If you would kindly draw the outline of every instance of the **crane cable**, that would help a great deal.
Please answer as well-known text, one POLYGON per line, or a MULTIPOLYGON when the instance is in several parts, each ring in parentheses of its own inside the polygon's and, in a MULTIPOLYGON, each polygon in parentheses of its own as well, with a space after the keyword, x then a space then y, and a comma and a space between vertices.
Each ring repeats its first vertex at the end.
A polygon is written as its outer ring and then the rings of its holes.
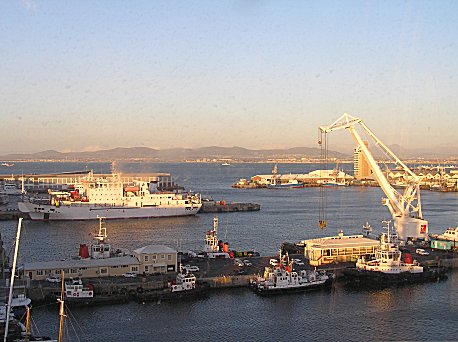
MULTIPOLYGON (((320 146, 320 157, 321 161, 320 176, 320 181, 323 182, 323 168, 327 171, 328 158, 327 135, 327 133, 319 129, 319 137, 318 143, 320 146)), ((319 225, 320 229, 326 228, 327 224, 327 195, 325 187, 320 184, 320 193, 319 216, 319 225)))

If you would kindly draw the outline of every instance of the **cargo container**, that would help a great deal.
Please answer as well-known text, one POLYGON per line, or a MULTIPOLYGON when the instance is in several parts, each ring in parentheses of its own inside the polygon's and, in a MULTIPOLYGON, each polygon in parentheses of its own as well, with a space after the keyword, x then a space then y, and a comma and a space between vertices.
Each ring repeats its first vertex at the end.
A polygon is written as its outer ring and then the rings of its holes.
POLYGON ((431 240, 431 245, 430 245, 432 249, 444 250, 448 251, 453 249, 457 247, 454 246, 455 242, 451 241, 439 240, 431 240))

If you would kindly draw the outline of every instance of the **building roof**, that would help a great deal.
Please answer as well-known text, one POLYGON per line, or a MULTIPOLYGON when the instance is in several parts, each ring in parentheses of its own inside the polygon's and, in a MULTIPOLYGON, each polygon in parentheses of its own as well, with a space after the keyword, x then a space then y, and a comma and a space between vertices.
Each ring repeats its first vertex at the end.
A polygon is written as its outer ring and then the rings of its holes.
POLYGON ((108 267, 112 266, 127 265, 140 265, 140 263, 136 257, 132 256, 123 256, 121 257, 114 257, 103 259, 76 259, 53 261, 36 262, 28 263, 24 263, 24 271, 42 270, 51 269, 79 268, 108 267))
POLYGON ((339 236, 320 238, 316 239, 306 240, 307 249, 314 248, 328 249, 331 248, 343 248, 364 247, 379 246, 379 241, 365 237, 362 235, 353 235, 351 236, 339 236))
POLYGON ((173 253, 177 253, 177 251, 176 250, 166 246, 162 245, 147 245, 149 246, 142 247, 135 250, 133 251, 137 254, 158 254, 173 253))

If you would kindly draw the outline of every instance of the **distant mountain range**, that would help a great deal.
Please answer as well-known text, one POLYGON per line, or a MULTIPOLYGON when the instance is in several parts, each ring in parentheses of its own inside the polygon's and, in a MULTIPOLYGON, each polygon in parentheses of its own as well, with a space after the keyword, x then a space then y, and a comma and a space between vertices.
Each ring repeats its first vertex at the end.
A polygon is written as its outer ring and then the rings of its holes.
MULTIPOLYGON (((209 147, 198 148, 192 149, 188 148, 156 149, 145 147, 118 148, 87 152, 60 152, 53 150, 49 150, 35 153, 23 154, 11 154, 0 156, 0 160, 9 161, 34 160, 65 161, 104 161, 127 160, 146 160, 162 162, 178 162, 202 160, 220 160, 229 159, 234 161, 247 162, 265 161, 279 159, 294 159, 299 160, 302 158, 314 159, 322 157, 320 148, 297 147, 286 149, 261 149, 257 150, 240 147, 223 147, 211 146, 209 147)), ((454 159, 458 159, 458 148, 447 147, 443 148, 438 147, 425 150, 407 150, 398 145, 392 145, 388 147, 401 159, 426 159, 432 161, 439 161, 450 158, 454 159), (457 151, 456 154, 449 151, 457 151)), ((328 157, 340 160, 352 160, 352 151, 348 153, 344 153, 335 151, 328 151, 328 157)), ((372 152, 377 159, 385 159, 384 153, 370 146, 372 152)))
MULTIPOLYGON (((302 158, 320 158, 322 151, 318 148, 297 147, 286 149, 266 149, 260 150, 248 149, 241 147, 220 147, 213 146, 193 149, 181 148, 166 149, 162 150, 143 147, 119 148, 89 152, 68 152, 64 153, 53 150, 49 150, 35 153, 25 154, 9 154, 0 157, 1 160, 47 160, 60 161, 64 160, 71 161, 102 161, 125 160, 151 160, 169 162, 177 162, 190 160, 215 159, 219 160, 224 159, 229 159, 241 161, 261 161, 269 159, 302 158)), ((328 151, 328 156, 332 158, 345 159, 351 158, 349 155, 334 151, 328 151)))

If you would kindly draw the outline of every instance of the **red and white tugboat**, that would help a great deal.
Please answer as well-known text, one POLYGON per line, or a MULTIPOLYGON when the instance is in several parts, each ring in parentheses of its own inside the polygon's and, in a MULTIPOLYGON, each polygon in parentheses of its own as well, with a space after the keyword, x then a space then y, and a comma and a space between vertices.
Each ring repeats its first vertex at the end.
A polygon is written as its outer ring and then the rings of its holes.
MULTIPOLYGON (((293 269, 294 261, 286 263, 288 264, 284 268, 281 261, 277 266, 269 266, 265 267, 264 275, 256 278, 251 283, 251 287, 257 294, 266 295, 290 292, 296 292, 320 289, 331 285, 333 277, 332 275, 328 274, 323 270, 319 271, 315 270, 302 270, 298 272, 293 269)), ((285 257, 289 260, 288 256, 285 257)))
POLYGON ((348 268, 343 271, 348 284, 366 286, 382 286, 397 285, 430 281, 441 279, 446 277, 445 269, 441 268, 427 268, 420 265, 415 261, 413 261, 411 254, 406 254, 402 261, 402 254, 399 248, 397 237, 390 232, 390 221, 384 221, 387 225, 387 232, 380 235, 380 245, 373 255, 362 256, 357 260, 355 268, 348 268))

